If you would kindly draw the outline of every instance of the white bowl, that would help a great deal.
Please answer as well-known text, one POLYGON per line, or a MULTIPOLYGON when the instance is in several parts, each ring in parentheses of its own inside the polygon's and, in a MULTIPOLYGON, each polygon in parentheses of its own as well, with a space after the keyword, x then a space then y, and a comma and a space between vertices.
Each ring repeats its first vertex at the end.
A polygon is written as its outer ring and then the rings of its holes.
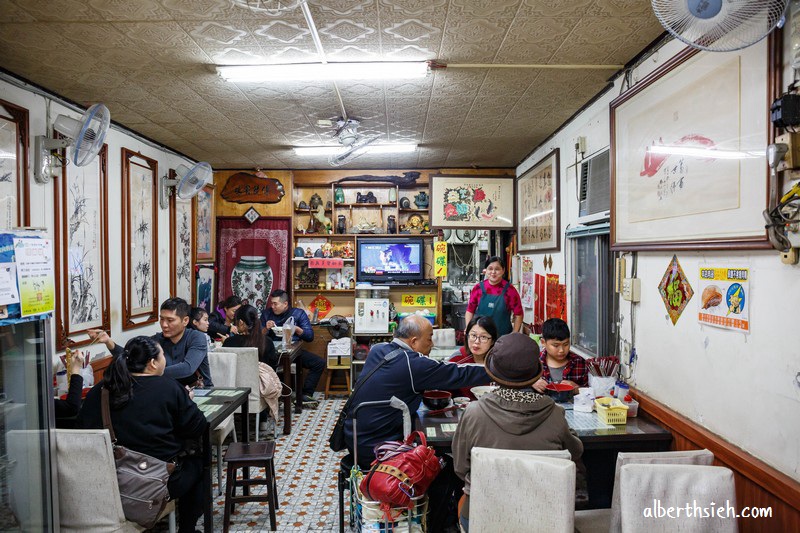
POLYGON ((283 328, 281 327, 276 326, 271 328, 275 336, 278 337, 282 338, 283 336, 283 328))
POLYGON ((485 386, 476 386, 469 389, 475 397, 479 400, 483 396, 488 393, 492 392, 498 388, 497 386, 489 385, 485 386))

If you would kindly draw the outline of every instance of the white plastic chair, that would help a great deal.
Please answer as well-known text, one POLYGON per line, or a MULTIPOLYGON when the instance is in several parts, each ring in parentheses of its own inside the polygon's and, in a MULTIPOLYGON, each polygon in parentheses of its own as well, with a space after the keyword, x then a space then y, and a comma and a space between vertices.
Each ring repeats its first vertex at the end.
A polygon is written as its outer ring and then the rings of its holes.
MULTIPOLYGON (((145 529, 137 524, 125 519, 120 496, 110 436, 107 430, 89 430, 55 429, 56 439, 60 530, 66 533, 107 532, 137 532, 145 529)), ((169 532, 175 533, 175 503, 171 500, 162 515, 169 513, 169 532)))
POLYGON ((662 464, 685 465, 700 465, 709 466, 713 464, 714 454, 708 450, 701 450, 670 451, 660 452, 622 452, 618 453, 615 470, 614 488, 613 488, 611 508, 607 509, 582 510, 576 512, 575 523, 576 530, 580 533, 608 532, 617 533, 621 532, 620 513, 620 470, 622 466, 629 464, 662 464))
MULTIPOLYGON (((216 387, 236 387, 237 354, 230 352, 225 352, 213 351, 208 354, 209 359, 210 371, 216 387)), ((218 496, 222 494, 222 445, 229 434, 233 433, 233 441, 237 443, 237 437, 233 414, 224 420, 214 431, 212 437, 212 443, 216 448, 217 477, 218 481, 218 496)))
POLYGON ((723 467, 688 465, 647 464, 627 464, 620 469, 620 501, 621 529, 623 533, 633 532, 664 533, 678 531, 689 533, 698 533, 712 531, 716 533, 734 533, 738 531, 736 519, 736 501, 734 475, 730 469, 723 467), (681 508, 686 512, 679 513, 674 510, 667 516, 668 507, 681 508), (719 507, 726 509, 730 508, 730 513, 719 514, 719 507), (665 516, 657 516, 662 513, 654 508, 657 501, 665 516), (708 510, 712 503, 715 510, 713 514, 708 510), (686 510, 687 504, 692 511, 692 517, 686 510), (709 516, 702 512, 704 507, 709 516), (645 512, 647 508, 651 509, 650 513, 645 512))
POLYGON ((540 531, 572 533, 574 528, 574 504, 576 467, 568 451, 533 451, 509 450, 474 447, 471 451, 469 533, 491 533, 499 531, 506 533, 527 533, 531 531, 540 531), (537 525, 532 528, 531 521, 534 516, 537 525))
MULTIPOLYGON (((260 396, 260 387, 258 349, 254 347, 242 347, 238 348, 230 347, 224 347, 219 350, 237 354, 236 378, 235 387, 250 387, 249 404, 249 413, 255 415, 255 441, 258 442, 260 430, 259 426, 261 411, 267 407, 267 402, 260 396)), ((215 375, 214 379, 216 383, 215 375)))

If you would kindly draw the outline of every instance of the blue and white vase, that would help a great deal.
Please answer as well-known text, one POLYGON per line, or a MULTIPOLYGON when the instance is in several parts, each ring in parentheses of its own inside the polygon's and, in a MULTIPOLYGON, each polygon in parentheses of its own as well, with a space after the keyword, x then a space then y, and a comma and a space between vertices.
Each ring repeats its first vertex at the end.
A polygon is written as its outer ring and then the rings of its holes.
POLYGON ((250 304, 262 311, 266 306, 272 289, 274 279, 272 269, 267 263, 265 256, 242 256, 231 273, 231 283, 232 293, 240 298, 243 304, 250 304))

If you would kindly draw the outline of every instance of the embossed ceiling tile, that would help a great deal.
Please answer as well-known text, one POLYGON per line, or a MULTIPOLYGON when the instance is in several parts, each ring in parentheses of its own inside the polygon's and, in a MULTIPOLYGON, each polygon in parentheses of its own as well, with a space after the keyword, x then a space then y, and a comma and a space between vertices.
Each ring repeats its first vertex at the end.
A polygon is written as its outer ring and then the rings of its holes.
POLYGON ((153 98, 126 103, 126 105, 136 110, 151 121, 155 122, 159 121, 164 122, 179 122, 185 120, 184 116, 158 100, 153 98))
POLYGON ((319 57, 315 47, 312 42, 304 43, 288 46, 266 46, 261 43, 262 54, 266 56, 268 63, 276 63, 281 64, 285 63, 308 62, 319 62, 319 57))
POLYGON ((378 80, 364 80, 366 81, 342 82, 338 83, 339 90, 347 105, 348 101, 364 99, 373 100, 380 100, 382 105, 384 94, 383 83, 378 80))
MULTIPOLYGON (((540 17, 552 17, 568 15, 583 14, 592 6, 594 0, 571 0, 567 3, 562 0, 523 0, 522 4, 519 9, 518 18, 529 19, 540 17)), ((628 3, 633 3, 629 0, 623 0, 628 3)))
POLYGON ((456 98, 463 99, 469 96, 474 96, 480 88, 487 74, 485 69, 446 69, 436 71, 434 82, 433 94, 435 98, 456 98))
POLYGON ((378 42, 379 36, 376 30, 367 23, 362 21, 345 19, 339 19, 319 26, 320 38, 324 44, 342 44, 340 43, 355 44, 370 42, 378 42))
POLYGON ((193 38, 196 43, 203 49, 218 49, 224 47, 258 47, 259 43, 255 36, 250 33, 245 29, 241 29, 235 25, 214 21, 194 21, 190 22, 179 22, 180 27, 193 38))
MULTIPOLYGON (((13 23, 26 22, 33 22, 37 20, 35 16, 22 7, 15 4, 10 1, 6 0, 2 10, 0 10, 0 23, 4 23, 8 22, 13 23)), ((25 6, 29 3, 23 1, 22 5, 25 6)))
POLYGON ((135 48, 121 47, 109 47, 107 48, 101 48, 96 51, 97 60, 102 64, 104 68, 113 69, 123 69, 133 71, 138 71, 150 68, 153 63, 152 59, 148 56, 137 52, 135 48))
POLYGON ((250 48, 236 47, 229 47, 213 50, 205 50, 212 62, 216 65, 257 65, 271 63, 266 55, 260 46, 250 48))
POLYGON ((397 81, 390 83, 387 82, 385 88, 385 94, 387 98, 394 98, 413 97, 418 98, 429 97, 433 86, 434 81, 433 76, 429 76, 420 80, 406 81, 397 81))
POLYGON ((251 11, 237 6, 230 0, 160 0, 163 7, 175 20, 199 20, 197 19, 212 20, 239 19, 246 15, 247 17, 254 16, 251 11))
POLYGON ((437 26, 435 22, 424 19, 410 18, 397 20, 383 25, 383 34, 384 39, 388 36, 394 39, 399 43, 408 44, 414 44, 426 46, 433 41, 440 41, 442 32, 441 27, 437 26))
POLYGON ((354 45, 338 46, 325 46, 326 58, 331 62, 366 61, 373 61, 381 59, 382 55, 375 51, 374 45, 369 47, 359 44, 358 46, 354 45))
POLYGON ((475 43, 457 42, 450 40, 442 42, 439 55, 439 60, 446 63, 492 63, 496 57, 499 40, 497 43, 487 47, 484 43, 475 43))
POLYGON ((626 39, 620 41, 619 47, 614 50, 605 58, 605 62, 610 63, 625 64, 638 54, 642 49, 661 35, 663 29, 659 22, 640 19, 633 19, 632 24, 634 33, 626 39))
MULTIPOLYGON (((64 13, 70 13, 69 20, 77 20, 96 21, 101 19, 100 13, 91 7, 83 0, 39 0, 35 1, 25 0, 14 0, 15 7, 25 11, 39 21, 53 21, 64 20, 64 13)), ((3 0, 3 11, 6 11, 6 4, 12 4, 7 0, 3 0)))
POLYGON ((637 15, 650 17, 654 20, 657 20, 652 10, 651 3, 649 0, 594 0, 592 6, 587 10, 587 14, 603 16, 618 17, 632 16, 637 15))
POLYGON ((284 44, 291 44, 307 42, 311 42, 310 31, 302 18, 296 21, 292 21, 281 19, 277 20, 263 21, 257 24, 251 23, 249 27, 252 34, 256 36, 261 44, 265 44, 273 46, 284 44))
POLYGON ((451 0, 450 4, 449 15, 476 18, 501 17, 513 17, 517 10, 521 0, 451 0))
POLYGON ((486 97, 494 95, 507 97, 512 96, 521 96, 539 75, 539 71, 535 69, 487 69, 487 75, 479 91, 479 97, 486 97))
POLYGON ((374 9, 374 0, 312 0, 308 2, 312 10, 323 16, 332 14, 337 16, 362 14, 374 9))
POLYGON ((195 45, 194 41, 182 27, 179 23, 171 21, 166 21, 162 22, 115 22, 113 26, 130 39, 135 42, 145 46, 150 50, 157 47, 173 47, 195 45))
POLYGON ((448 22, 443 39, 444 42, 469 43, 473 44, 480 43, 486 46, 492 47, 496 51, 508 29, 507 21, 498 21, 487 19, 466 19, 464 20, 454 21, 448 20, 448 22))
POLYGON ((433 46, 411 45, 404 44, 394 45, 389 43, 383 42, 381 47, 385 58, 396 61, 419 61, 437 59, 440 42, 435 42, 433 46))
POLYGON ((55 27, 50 24, 41 23, 19 24, 0 24, 0 41, 8 44, 15 55, 31 56, 39 50, 45 55, 51 51, 57 50, 64 45, 74 49, 78 49, 76 45, 64 37, 67 25, 59 25, 55 27))
POLYGON ((121 21, 166 20, 170 18, 169 12, 162 7, 156 0, 138 0, 134 2, 127 0, 84 0, 106 20, 121 21))
POLYGON ((597 46, 591 47, 584 44, 579 44, 573 41, 562 44, 557 52, 552 56, 551 63, 556 64, 603 64, 604 59, 617 47, 618 43, 598 43, 597 46))
POLYGON ((415 15, 423 15, 429 18, 438 13, 443 15, 446 12, 448 0, 379 0, 382 16, 388 15, 397 17, 415 15))

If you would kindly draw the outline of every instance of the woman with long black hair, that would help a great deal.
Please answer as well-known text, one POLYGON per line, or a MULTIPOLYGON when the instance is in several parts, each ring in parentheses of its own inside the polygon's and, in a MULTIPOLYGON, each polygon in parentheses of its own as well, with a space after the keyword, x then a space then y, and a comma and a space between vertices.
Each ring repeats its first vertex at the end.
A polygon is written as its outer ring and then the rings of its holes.
POLYGON ((176 467, 167 483, 171 499, 177 498, 179 532, 194 532, 197 521, 203 511, 202 460, 200 456, 187 455, 184 446, 185 441, 198 439, 207 429, 206 418, 192 400, 188 391, 175 380, 163 376, 166 363, 162 347, 150 337, 138 336, 128 341, 122 353, 115 355, 103 378, 87 395, 77 419, 77 428, 103 429, 101 402, 102 388, 109 390, 110 414, 118 444, 165 461, 175 462, 176 467))

